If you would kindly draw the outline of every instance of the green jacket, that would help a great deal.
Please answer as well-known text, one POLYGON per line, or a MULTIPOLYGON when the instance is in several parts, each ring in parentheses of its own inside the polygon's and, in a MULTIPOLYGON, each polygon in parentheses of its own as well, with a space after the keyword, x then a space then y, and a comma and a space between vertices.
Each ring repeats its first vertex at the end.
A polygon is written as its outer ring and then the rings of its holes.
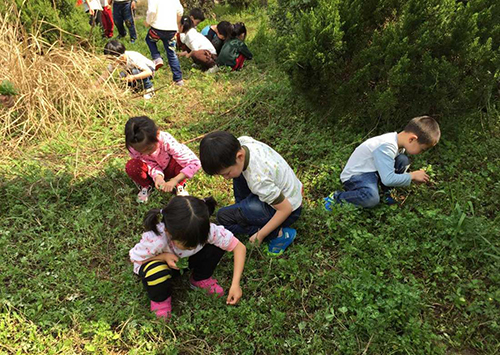
POLYGON ((247 59, 252 59, 253 55, 252 54, 244 42, 236 38, 232 38, 234 39, 227 40, 224 44, 218 56, 217 61, 217 65, 222 66, 220 65, 232 66, 236 65, 236 60, 241 53, 247 59))

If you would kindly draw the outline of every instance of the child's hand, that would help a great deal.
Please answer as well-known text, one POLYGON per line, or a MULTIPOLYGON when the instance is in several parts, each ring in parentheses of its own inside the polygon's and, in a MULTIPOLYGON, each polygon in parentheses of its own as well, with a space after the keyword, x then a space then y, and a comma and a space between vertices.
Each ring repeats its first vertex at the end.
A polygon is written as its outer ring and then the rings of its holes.
POLYGON ((255 245, 258 246, 260 245, 262 241, 260 237, 259 239, 259 232, 261 231, 256 232, 258 233, 253 234, 250 238, 250 243, 255 245))
POLYGON ((130 74, 128 75, 123 79, 130 83, 133 82, 137 81, 136 80, 135 76, 134 75, 130 75, 130 74))
POLYGON ((165 185, 164 177, 161 175, 157 175, 155 179, 154 178, 155 186, 158 190, 162 190, 164 183, 165 185))
POLYGON ((425 171, 423 170, 420 170, 412 172, 410 174, 412 181, 419 183, 426 183, 429 181, 429 177, 425 171))
POLYGON ((226 302, 226 304, 231 305, 235 305, 238 303, 242 296, 242 290, 240 286, 241 285, 232 285, 230 289, 229 290, 228 296, 226 302))
POLYGON ((183 51, 179 53, 179 56, 188 57, 188 55, 187 51, 183 51))
POLYGON ((171 179, 168 182, 164 183, 161 189, 163 190, 161 191, 169 192, 173 191, 176 187, 177 183, 175 180, 171 179))
POLYGON ((165 258, 165 260, 169 267, 173 269, 179 270, 179 267, 177 267, 177 263, 179 260, 179 258, 174 254, 170 253, 166 253, 165 258))

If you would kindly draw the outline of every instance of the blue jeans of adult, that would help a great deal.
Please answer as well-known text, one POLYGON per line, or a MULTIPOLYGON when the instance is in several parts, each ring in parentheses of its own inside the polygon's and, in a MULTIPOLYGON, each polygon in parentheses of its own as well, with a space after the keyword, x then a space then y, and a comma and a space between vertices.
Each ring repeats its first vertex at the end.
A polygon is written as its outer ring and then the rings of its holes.
MULTIPOLYGON (((153 81, 152 83, 153 76, 149 76, 149 77, 132 82, 128 83, 129 86, 138 91, 145 90, 146 90, 153 87, 153 81)), ((129 74, 136 75, 141 73, 141 71, 135 68, 134 67, 129 74)))
POLYGON ((118 31, 120 37, 125 37, 127 33, 124 25, 124 23, 129 30, 130 40, 137 40, 137 35, 131 8, 131 1, 119 2, 113 1, 113 20, 118 31))
MULTIPOLYGON (((258 230, 266 225, 276 212, 274 208, 268 204, 260 201, 259 197, 251 192, 243 175, 241 175, 237 178, 233 179, 233 188, 236 203, 230 206, 224 207, 219 210, 217 214, 217 222, 235 234, 246 234, 250 236, 258 232, 258 230)), ((298 219, 301 213, 302 207, 298 207, 282 224, 282 225, 270 233, 265 240, 270 240, 277 237, 281 228, 290 226, 298 219)))
MULTIPOLYGON (((336 192, 334 196, 335 202, 342 203, 343 201, 367 208, 375 207, 380 201, 379 191, 378 187, 380 180, 379 174, 376 172, 369 172, 353 176, 348 180, 343 183, 344 189, 346 191, 340 192, 336 192)), ((395 173, 400 174, 405 173, 410 163, 409 158, 403 154, 399 154, 395 160, 395 173)), ((389 188, 381 184, 381 188, 383 192, 388 191, 389 188)))
POLYGON ((160 58, 162 57, 158 49, 157 43, 160 39, 162 41, 167 54, 167 59, 173 75, 173 81, 176 82, 182 80, 182 73, 179 61, 177 56, 175 52, 175 39, 176 31, 166 31, 150 28, 147 34, 145 39, 151 53, 153 60, 160 58))

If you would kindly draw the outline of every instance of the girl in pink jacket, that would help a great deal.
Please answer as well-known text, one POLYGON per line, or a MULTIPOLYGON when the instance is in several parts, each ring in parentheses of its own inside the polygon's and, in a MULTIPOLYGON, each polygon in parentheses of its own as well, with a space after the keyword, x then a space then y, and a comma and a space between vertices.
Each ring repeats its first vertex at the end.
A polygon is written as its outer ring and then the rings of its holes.
POLYGON ((145 116, 130 118, 125 126, 125 134, 126 146, 132 159, 127 162, 125 169, 127 173, 140 189, 137 199, 139 203, 146 203, 154 185, 160 191, 173 192, 179 195, 188 195, 185 186, 186 179, 190 179, 201 167, 200 159, 188 147, 179 143, 170 133, 159 131, 154 121, 145 116))
POLYGON ((203 200, 190 196, 178 196, 171 199, 167 206, 162 209, 153 209, 148 212, 144 221, 146 232, 142 235, 142 239, 129 252, 130 258, 134 265, 134 272, 140 276, 151 302, 151 310, 160 318, 168 319, 171 315, 172 278, 178 276, 182 267, 178 260, 184 258, 188 259, 189 268, 192 272, 190 279, 190 286, 194 289, 203 289, 207 293, 222 297, 224 293, 223 289, 212 276, 215 269, 225 252, 234 252, 234 267, 232 281, 225 304, 236 305, 242 296, 240 282, 245 262, 246 248, 232 233, 223 227, 210 223, 209 219, 215 208, 216 202, 212 197, 203 200))

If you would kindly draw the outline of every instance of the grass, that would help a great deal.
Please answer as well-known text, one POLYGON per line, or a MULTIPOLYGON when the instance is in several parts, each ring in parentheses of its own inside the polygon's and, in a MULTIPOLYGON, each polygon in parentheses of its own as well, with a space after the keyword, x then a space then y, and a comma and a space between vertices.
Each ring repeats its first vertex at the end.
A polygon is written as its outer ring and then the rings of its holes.
MULTIPOLYGON (((494 354, 500 352, 500 276, 500 225, 497 211, 500 192, 499 121, 487 132, 467 126, 468 117, 456 117, 462 128, 443 127, 443 139, 435 148, 413 159, 414 168, 433 166, 435 184, 397 190, 405 203, 400 207, 382 205, 372 210, 360 210, 344 205, 327 214, 322 207, 322 197, 341 187, 337 178, 348 157, 369 132, 344 122, 336 124, 313 112, 292 91, 286 77, 272 62, 272 35, 268 34, 266 14, 258 10, 236 13, 226 10, 224 20, 242 20, 249 26, 249 46, 257 58, 239 73, 222 72, 212 76, 191 69, 189 61, 181 60, 187 87, 173 87, 168 69, 156 75, 157 98, 146 102, 125 93, 126 100, 109 102, 97 115, 92 102, 85 112, 72 112, 82 125, 59 124, 58 129, 20 142, 18 150, 0 157, 0 248, 3 258, 0 268, 0 353, 13 354, 233 354, 269 354, 274 353, 313 354, 494 354), (136 189, 123 171, 127 156, 123 144, 122 128, 129 116, 147 114, 181 141, 188 141, 214 129, 228 129, 238 135, 250 135, 272 145, 289 162, 305 185, 305 211, 297 224, 298 238, 281 258, 270 258, 258 248, 249 248, 242 285, 244 295, 239 307, 227 307, 223 301, 189 290, 186 274, 177 281, 173 297, 173 320, 167 324, 157 320, 148 308, 148 300, 128 261, 128 251, 140 238, 142 217, 148 209, 163 205, 169 197, 156 192, 148 206, 135 203, 136 189)), ((190 193, 197 196, 213 195, 222 206, 233 202, 228 182, 199 173, 189 184, 190 193)), ((232 269, 231 255, 225 256, 214 274, 226 291, 230 284, 232 269)), ((132 48, 148 54, 145 44, 140 41, 132 48)), ((381 134, 386 128, 374 126, 369 135, 381 134)), ((199 140, 187 143, 197 153, 199 140)), ((145 37, 145 29, 139 25, 139 38, 145 37)), ((75 99, 66 95, 62 102, 75 99)))

